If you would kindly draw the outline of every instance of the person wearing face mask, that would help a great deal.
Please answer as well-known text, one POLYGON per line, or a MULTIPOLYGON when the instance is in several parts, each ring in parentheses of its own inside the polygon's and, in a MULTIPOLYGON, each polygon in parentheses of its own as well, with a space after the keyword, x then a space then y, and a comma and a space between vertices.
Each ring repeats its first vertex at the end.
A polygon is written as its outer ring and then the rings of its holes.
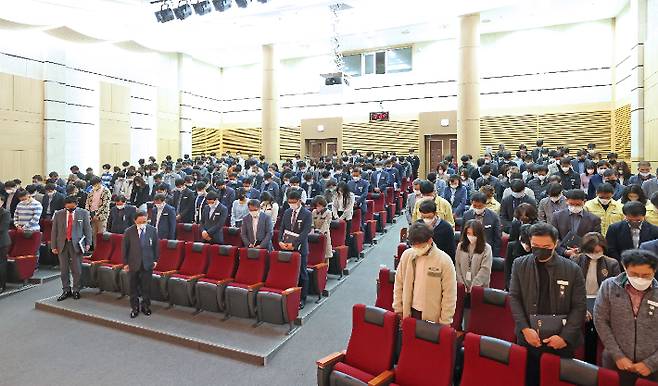
MULTIPOLYGON (((523 175, 519 172, 517 166, 512 166, 507 171, 508 178, 508 183, 506 184, 501 183, 502 193, 500 190, 497 192, 497 196, 501 196, 500 201, 511 195, 512 195, 513 191, 511 187, 511 182, 517 179, 523 181, 523 175)), ((538 200, 535 195, 535 192, 526 185, 523 191, 526 196, 528 196, 534 200, 538 200)), ((550 179, 555 176, 548 177, 548 183, 551 183, 550 179)))
POLYGON ((461 234, 461 239, 457 247, 455 258, 455 262, 457 282, 464 284, 467 293, 470 293, 472 287, 477 286, 488 288, 489 286, 493 259, 491 246, 486 241, 483 224, 475 220, 469 220, 465 224, 461 234))
POLYGON ((527 187, 533 191, 535 199, 540 200, 546 197, 546 190, 548 189, 549 183, 547 176, 548 170, 546 166, 542 165, 534 166, 533 178, 527 183, 527 187))
POLYGON ((654 177, 647 180, 642 183, 642 188, 645 193, 646 197, 650 197, 654 194, 652 193, 658 192, 658 177, 654 177))
POLYGON ((455 235, 452 226, 447 222, 436 215, 436 203, 431 200, 426 200, 420 204, 419 210, 420 212, 420 217, 418 221, 423 223, 429 227, 433 232, 432 238, 436 247, 447 254, 452 260, 454 263, 455 255, 455 235))
POLYGON ((623 188, 621 199, 621 203, 624 204, 630 201, 638 201, 645 205, 647 204, 647 198, 644 193, 644 192, 639 185, 631 185, 623 188))
POLYGON ((422 196, 420 192, 420 184, 422 180, 417 179, 412 182, 413 193, 408 194, 407 198, 405 216, 409 225, 412 223, 412 216, 415 205, 416 200, 422 196))
POLYGON ((466 223, 471 220, 479 221, 483 225, 485 240, 491 246, 493 255, 498 256, 500 252, 502 227, 499 216, 494 212, 486 207, 487 197, 483 192, 475 192, 471 198, 471 206, 469 210, 464 213, 462 222, 466 223))
POLYGON ((658 225, 658 193, 654 193, 650 198, 646 205, 647 212, 645 217, 646 221, 654 225, 658 225))
MULTIPOLYGON (((360 210, 359 208, 355 208, 355 195, 349 189, 347 184, 343 182, 339 183, 331 205, 332 214, 334 219, 342 220, 346 221, 348 230, 352 229, 352 221, 354 214, 354 210, 360 210)), ((346 235, 346 246, 350 238, 350 232, 348 231, 346 235)))
POLYGON ((152 312, 150 308, 150 294, 151 280, 154 268, 156 267, 159 256, 159 245, 156 228, 148 224, 147 213, 144 211, 137 211, 135 219, 135 223, 125 231, 122 243, 122 253, 124 266, 124 270, 128 272, 129 282, 129 289, 131 310, 130 317, 135 319, 139 314, 140 310, 146 316, 150 316, 152 312))
POLYGON ((236 199, 233 203, 231 208, 231 212, 230 221, 231 227, 240 227, 242 219, 248 214, 248 200, 246 197, 246 193, 243 188, 239 188, 236 192, 236 199))
POLYGON ((205 182, 201 181, 196 183, 195 188, 196 192, 196 196, 194 202, 194 222, 198 224, 202 223, 202 215, 204 208, 208 205, 207 200, 207 189, 206 191, 207 186, 205 182))
POLYGON ((243 188, 245 190, 247 199, 257 199, 260 195, 260 191, 254 187, 253 186, 253 178, 249 177, 242 180, 243 188))
POLYGON ((356 205, 361 208, 361 212, 362 226, 365 222, 367 211, 367 206, 366 202, 367 196, 369 189, 369 184, 366 180, 361 178, 361 168, 355 167, 352 172, 352 180, 348 182, 348 187, 351 192, 354 193, 356 201, 356 205))
POLYGON ((551 223, 558 231, 560 243, 557 248, 557 253, 567 257, 571 257, 579 253, 578 248, 582 237, 589 232, 601 232, 601 219, 593 214, 583 209, 586 201, 586 194, 581 190, 575 189, 564 192, 567 202, 567 208, 554 213, 551 223))
POLYGON ((566 199, 563 194, 563 189, 561 183, 550 183, 548 188, 546 191, 546 196, 539 202, 538 211, 538 220, 550 223, 552 220, 553 214, 563 209, 567 209, 567 204, 566 199))
POLYGON ((175 182, 175 188, 172 193, 170 201, 170 205, 173 206, 177 214, 176 217, 177 222, 186 223, 191 223, 194 221, 195 207, 195 199, 194 192, 185 185, 184 179, 178 178, 175 182))
POLYGON ((312 173, 306 173, 304 176, 304 183, 301 184, 301 189, 306 192, 307 199, 311 200, 322 193, 320 185, 316 181, 315 183, 314 177, 312 173))
POLYGON ((10 180, 4 183, 4 187, 6 195, 4 202, 3 207, 9 211, 12 218, 13 218, 16 207, 20 201, 16 194, 17 190, 16 183, 10 180))
POLYGON ((605 348, 602 357, 603 367, 619 371, 621 386, 634 386, 639 378, 658 381, 658 330, 656 326, 656 309, 658 305, 658 283, 654 277, 658 268, 658 257, 650 251, 633 249, 622 253, 622 261, 624 272, 603 282, 598 293, 594 307, 594 322, 598 334, 605 348))
POLYGON ((608 244, 608 255, 620 261, 622 253, 626 250, 639 248, 642 243, 658 239, 658 227, 651 224, 645 221, 646 211, 646 207, 641 203, 637 201, 631 201, 624 204, 622 209, 625 219, 609 226, 606 235, 606 240, 608 244))
MULTIPOLYGON (((228 209, 219 202, 217 194, 214 192, 209 192, 206 197, 207 204, 203 209, 201 217, 201 236, 204 241, 211 244, 223 244, 224 240, 223 232, 223 228, 226 222, 228 215, 228 209)), ((241 220, 245 217, 243 215, 237 218, 241 220)))
POLYGON ((569 158, 562 158, 560 161, 560 170, 555 174, 561 176, 561 182, 564 190, 581 189, 581 183, 580 174, 574 171, 572 168, 571 162, 569 158))
POLYGON ((513 263, 517 258, 528 255, 531 251, 530 242, 530 228, 535 224, 523 224, 520 229, 518 239, 510 239, 508 243, 505 259, 505 265, 504 269, 505 279, 505 289, 509 291, 509 286, 511 278, 511 271, 513 263))
POLYGON ((304 208, 301 202, 302 197, 300 191, 292 191, 288 193, 287 201, 289 206, 282 216, 279 240, 279 248, 288 251, 296 251, 301 254, 299 284, 302 288, 301 300, 299 308, 303 309, 305 305, 308 292, 308 274, 306 268, 309 248, 308 243, 308 234, 312 231, 313 221, 311 212, 304 208), (285 243, 281 240, 289 240, 285 243))
POLYGON ((624 191, 625 186, 621 184, 618 178, 617 172, 613 169, 608 169, 604 171, 603 178, 603 183, 609 183, 614 189, 613 199, 618 200, 622 198, 624 191))
POLYGON ((595 165, 592 161, 588 160, 587 159, 585 168, 586 166, 585 172, 580 174, 581 182, 581 187, 583 191, 588 192, 589 190, 589 183, 592 177, 597 174, 596 166, 595 165))
POLYGON ((526 188, 524 182, 520 179, 513 179, 510 184, 511 194, 503 199, 501 203, 500 216, 503 225, 503 229, 506 233, 510 232, 511 225, 514 219, 514 213, 517 207, 523 203, 527 203, 535 207, 537 206, 536 201, 525 193, 526 188))
POLYGON ((314 208, 312 211, 313 227, 313 232, 319 234, 323 234, 326 240, 325 247, 325 261, 328 265, 330 259, 333 255, 333 251, 331 241, 330 227, 333 215, 332 211, 327 208, 327 203, 323 196, 318 196, 313 199, 312 204, 314 208))
POLYGON ((490 210, 499 216, 500 210, 500 203, 496 200, 495 195, 496 193, 494 187, 489 185, 485 185, 480 188, 479 192, 485 194, 487 199, 486 204, 486 208, 490 210))
POLYGON ((248 201, 249 214, 242 219, 241 230, 241 238, 244 245, 249 248, 261 248, 270 251, 272 250, 272 236, 273 226, 270 217, 265 213, 260 210, 261 204, 259 200, 253 199, 248 201))
POLYGON ((467 204, 468 198, 468 193, 466 188, 461 183, 460 178, 456 175, 454 175, 449 178, 449 184, 442 193, 443 198, 448 201, 451 205, 453 217, 457 218, 462 217, 464 211, 467 204))
POLYGON ((83 253, 88 252, 92 242, 93 235, 88 211, 78 207, 78 200, 76 196, 67 196, 64 202, 65 208, 54 213, 51 234, 51 245, 52 253, 58 256, 63 293, 58 297, 57 301, 62 301, 70 297, 75 299, 79 299, 81 286, 80 281, 82 257, 83 253), (70 273, 73 278, 73 285, 71 288, 70 277, 70 273))
POLYGON ((64 208, 64 202, 65 196, 57 191, 55 184, 51 183, 47 183, 45 186, 46 195, 45 193, 43 197, 41 202, 43 210, 42 213, 42 219, 50 220, 56 211, 64 208))
POLYGON ((528 348, 527 373, 527 385, 538 385, 539 371, 539 361, 541 354, 546 353, 557 355, 563 358, 573 358, 575 350, 583 344, 582 327, 586 312, 586 294, 584 278, 580 268, 576 263, 557 254, 558 232, 552 225, 540 222, 530 227, 530 239, 532 254, 518 258, 514 261, 511 272, 510 291, 510 304, 517 334, 517 343, 528 348))
POLYGON ((421 217, 419 209, 421 203, 427 200, 434 201, 436 205, 436 216, 447 221, 454 229, 455 221, 452 211, 452 207, 451 203, 439 195, 435 193, 433 184, 429 181, 423 180, 420 184, 421 197, 417 198, 415 204, 412 216, 412 222, 416 221, 421 217))
POLYGON ((409 227, 408 241, 412 247, 408 249, 402 254, 395 278, 392 309, 402 318, 411 317, 422 320, 448 325, 452 323, 456 307, 457 293, 457 284, 455 268, 450 257, 444 252, 437 248, 433 241, 433 231, 423 223, 414 223, 409 227))
POLYGON ((115 205, 111 208, 109 217, 108 218, 107 229, 110 233, 123 234, 127 228, 131 226, 134 222, 137 209, 135 206, 126 204, 127 200, 124 196, 119 195, 115 197, 115 205))
POLYGON ((268 172, 263 175, 264 180, 262 186, 262 192, 267 192, 273 197, 274 201, 279 201, 280 189, 279 184, 273 180, 274 176, 271 172, 268 172))
POLYGON ((381 193, 385 194, 387 187, 393 185, 391 175, 383 169, 383 163, 379 160, 375 165, 375 170, 371 173, 369 183, 372 192, 377 193, 381 193))
POLYGON ((628 185, 638 185, 642 186, 643 182, 650 180, 655 177, 650 173, 652 172, 651 163, 648 161, 640 161, 638 164, 638 175, 633 175, 628 178, 628 185))
POLYGON ((152 207, 149 223, 154 226, 157 230, 158 239, 175 240, 176 228, 176 212, 174 207, 166 203, 166 194, 156 194, 153 201, 153 209, 152 207))
POLYGON ((479 190, 482 186, 487 185, 493 186, 496 190, 498 188, 499 182, 497 178, 493 176, 492 166, 487 164, 481 167, 480 172, 481 176, 475 182, 475 187, 474 185, 475 190, 479 190))
POLYGON ((596 168, 597 166, 597 173, 590 178, 588 186, 588 199, 593 199, 596 195, 596 189, 598 185, 604 182, 604 173, 610 168, 610 164, 605 160, 597 161, 596 168))
POLYGON ((92 230, 95 235, 106 231, 108 217, 109 217, 111 198, 111 192, 102 183, 101 177, 96 176, 92 176, 90 180, 91 190, 87 197, 85 208, 90 213, 92 224, 92 230))
POLYGON ((609 183, 602 183, 597 189, 597 198, 587 201, 585 205, 585 209, 601 219, 601 231, 603 235, 607 234, 608 227, 612 224, 623 220, 623 204, 618 201, 613 199, 614 189, 609 183))

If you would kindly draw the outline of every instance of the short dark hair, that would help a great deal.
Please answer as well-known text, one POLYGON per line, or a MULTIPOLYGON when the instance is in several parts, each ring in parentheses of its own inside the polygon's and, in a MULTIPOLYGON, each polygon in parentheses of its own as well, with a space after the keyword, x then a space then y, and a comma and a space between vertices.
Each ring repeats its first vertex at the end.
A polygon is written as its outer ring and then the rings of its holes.
POLYGON ((410 225, 407 238, 410 244, 413 245, 422 243, 426 242, 431 239, 432 239, 433 235, 433 230, 421 222, 415 222, 410 225))
POLYGON ((423 201, 419 204, 419 212, 422 213, 434 213, 437 211, 437 207, 435 201, 433 200, 428 199, 423 201))
POLYGON ((147 217, 147 212, 142 210, 137 210, 135 215, 135 219, 139 218, 140 217, 147 217))
POLYGON ((596 189, 596 194, 603 193, 607 193, 614 194, 615 190, 614 189, 610 183, 604 182, 606 183, 599 184, 599 185, 596 189))
POLYGON ((580 200, 586 201, 587 200, 587 196, 585 192, 583 190, 579 189, 572 189, 565 192, 565 196, 567 199, 580 200))
POLYGON ((599 245, 605 250, 607 247, 607 243, 605 237, 601 233, 597 232, 590 232, 586 234, 582 237, 580 249, 584 253, 592 253, 597 245, 599 245))
POLYGON ((478 191, 476 192, 474 192, 471 198, 471 202, 477 202, 485 204, 487 203, 487 196, 485 193, 478 191))
POLYGON ((200 181, 196 183, 195 188, 197 190, 202 190, 206 189, 206 183, 202 181, 200 181))
POLYGON ((166 200, 166 196, 167 195, 159 193, 161 194, 156 194, 153 199, 153 201, 158 201, 165 202, 166 200))
POLYGON ((640 202, 638 201, 630 201, 623 205, 623 214, 627 216, 646 216, 646 206, 640 202))
POLYGON ((250 199, 247 204, 248 206, 260 208, 260 201, 257 199, 250 199))
POLYGON ((510 187, 512 191, 517 193, 525 190, 525 183, 520 179, 513 179, 510 183, 510 187))
POLYGON ((48 191, 52 191, 56 190, 56 184, 52 183, 47 183, 45 186, 45 190, 48 191))
POLYGON ((536 236, 550 236, 553 241, 557 242, 559 235, 557 229, 553 225, 543 222, 538 222, 531 227, 529 232, 531 237, 536 236))
POLYGON ((421 194, 428 194, 434 192, 434 186, 431 182, 427 180, 423 180, 420 184, 420 190, 421 194))
POLYGON ((302 196, 300 191, 296 189, 289 189, 287 192, 287 199, 297 200, 301 200, 301 198, 302 196))
POLYGON ((20 188, 15 194, 16 197, 20 199, 21 198, 30 194, 28 192, 26 189, 20 188))
POLYGON ((487 165, 485 165, 480 168, 480 173, 481 175, 485 175, 491 173, 491 166, 487 165))
POLYGON ((93 185, 91 186, 98 184, 102 182, 101 178, 97 176, 92 176, 90 180, 90 185, 93 185))
POLYGON ((68 195, 64 200, 64 204, 73 203, 78 204, 78 197, 74 195, 68 195))
POLYGON ((649 265, 654 272, 658 267, 658 257, 652 252, 648 250, 640 249, 633 249, 624 251, 621 255, 622 264, 626 267, 640 265, 649 265))
POLYGON ((124 195, 117 195, 114 200, 116 202, 126 202, 128 201, 124 195))
POLYGON ((561 194, 563 190, 563 186, 559 183, 549 183, 548 187, 546 192, 548 197, 553 197, 557 196, 561 194))
POLYGON ((315 197, 314 197, 312 201, 312 206, 321 205, 325 207, 327 206, 327 202, 325 198, 323 196, 319 195, 315 197))
POLYGON ((218 194, 216 192, 212 191, 210 191, 206 196, 206 200, 217 200, 218 198, 218 194))

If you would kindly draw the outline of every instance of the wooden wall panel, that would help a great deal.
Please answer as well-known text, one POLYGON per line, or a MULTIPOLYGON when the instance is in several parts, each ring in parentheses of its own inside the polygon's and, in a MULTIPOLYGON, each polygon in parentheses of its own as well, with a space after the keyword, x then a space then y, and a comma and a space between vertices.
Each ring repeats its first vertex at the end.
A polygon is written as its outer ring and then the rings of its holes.
POLYGON ((300 154, 301 150, 301 136, 300 127, 281 127, 280 132, 280 155, 281 159, 292 159, 296 154, 300 154))
POLYGON ((130 91, 129 87, 120 85, 101 82, 100 87, 100 118, 99 122, 100 136, 99 140, 100 144, 100 160, 101 164, 121 165, 123 161, 130 160, 131 154, 130 111, 130 91))
POLYGON ((354 149, 362 152, 373 151, 373 152, 394 151, 400 154, 406 154, 410 148, 418 148, 419 124, 417 120, 407 121, 371 122, 363 123, 344 123, 342 132, 343 134, 343 150, 348 152, 354 149))
POLYGON ((213 128, 204 128, 194 127, 192 130, 192 156, 194 157, 208 154, 212 152, 219 154, 222 152, 222 134, 221 129, 213 128))
POLYGON ((617 108, 614 112, 614 121, 615 125, 614 128, 613 149, 618 155, 619 159, 631 160, 631 119, 630 104, 617 108))
POLYGON ((249 154, 253 154, 258 155, 262 154, 262 128, 228 128, 222 130, 222 151, 231 151, 234 155, 236 151, 240 151, 245 156, 249 154))

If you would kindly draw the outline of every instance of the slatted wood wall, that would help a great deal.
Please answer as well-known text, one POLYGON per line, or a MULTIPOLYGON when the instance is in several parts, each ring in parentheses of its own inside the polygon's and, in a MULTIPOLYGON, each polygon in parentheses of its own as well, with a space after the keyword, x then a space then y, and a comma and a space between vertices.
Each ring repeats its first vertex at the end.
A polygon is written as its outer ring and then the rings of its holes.
POLYGON ((229 151, 233 153, 239 151, 244 155, 252 154, 259 155, 262 153, 262 128, 229 128, 223 130, 222 152, 229 151))
POLYGON ((196 127, 192 129, 192 156, 194 157, 202 155, 206 155, 212 152, 221 153, 222 151, 222 134, 221 129, 213 128, 200 128, 196 127))
POLYGON ((419 124, 417 120, 410 121, 399 121, 356 123, 344 123, 342 131, 343 135, 343 150, 350 151, 354 149, 364 152, 371 151, 376 152, 391 151, 395 151, 399 153, 406 153, 409 148, 418 148, 419 124))
POLYGON ((619 159, 623 159, 630 160, 631 156, 631 119, 630 104, 617 108, 614 112, 614 118, 615 126, 613 142, 614 150, 618 155, 619 159))
POLYGON ((292 159, 295 155, 300 153, 301 149, 301 136, 300 127, 281 127, 280 132, 280 155, 281 159, 292 159))
POLYGON ((588 143, 595 143, 599 151, 608 152, 611 148, 611 112, 606 110, 594 111, 562 113, 515 115, 481 117, 481 145, 483 152, 487 145, 497 150, 499 144, 505 144, 510 151, 517 149, 519 144, 524 143, 530 148, 534 146, 535 141, 540 138, 544 139, 545 146, 552 148, 560 146, 566 146, 572 149, 586 148, 588 143))

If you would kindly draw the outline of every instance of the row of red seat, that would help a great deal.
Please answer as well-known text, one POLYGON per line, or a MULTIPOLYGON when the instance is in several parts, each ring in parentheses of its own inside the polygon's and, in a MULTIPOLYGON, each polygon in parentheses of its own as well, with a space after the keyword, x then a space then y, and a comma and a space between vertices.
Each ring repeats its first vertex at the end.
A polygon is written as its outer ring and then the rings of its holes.
MULTIPOLYGON (((402 347, 396 367, 394 363, 399 320, 395 313, 384 309, 357 304, 353 308, 353 326, 347 349, 318 360, 317 382, 319 386, 338 385, 348 385, 449 386, 453 384, 457 337, 453 327, 407 318, 402 321, 402 347)), ((464 339, 464 362, 460 386, 525 386, 527 353, 526 348, 507 341, 467 332, 464 339)), ((620 384, 618 372, 598 367, 575 359, 565 359, 549 354, 543 354, 540 363, 540 386, 616 386, 620 384)), ((639 379, 635 386, 658 386, 658 384, 639 379)))
POLYGON ((41 232, 35 231, 9 230, 9 234, 11 241, 11 245, 8 254, 8 280, 11 282, 24 282, 32 276, 37 264, 37 254, 41 241, 41 232))

